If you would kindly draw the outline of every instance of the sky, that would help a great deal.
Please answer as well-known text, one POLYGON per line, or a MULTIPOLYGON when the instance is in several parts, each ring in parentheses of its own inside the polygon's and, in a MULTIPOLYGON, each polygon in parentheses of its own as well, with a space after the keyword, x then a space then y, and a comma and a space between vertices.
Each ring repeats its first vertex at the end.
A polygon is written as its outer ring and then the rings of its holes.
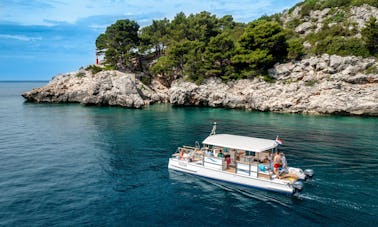
POLYGON ((226 15, 232 15, 235 21, 247 23, 264 15, 270 15, 290 8, 301 0, 237 0, 161 0, 157 1, 147 0, 23 0, 0 0, 0 81, 37 80, 50 80, 53 76, 63 73, 76 71, 80 68, 95 63, 95 41, 98 36, 105 31, 106 27, 121 19, 135 20, 141 27, 150 25, 152 21, 166 18, 171 20, 178 12, 183 12, 187 15, 207 11, 219 17, 226 15))

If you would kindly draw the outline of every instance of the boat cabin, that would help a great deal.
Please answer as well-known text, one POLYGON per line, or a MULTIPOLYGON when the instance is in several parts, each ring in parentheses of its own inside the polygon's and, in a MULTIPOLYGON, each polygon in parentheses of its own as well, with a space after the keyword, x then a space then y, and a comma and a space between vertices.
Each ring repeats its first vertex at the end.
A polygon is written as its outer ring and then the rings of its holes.
POLYGON ((177 153, 173 155, 182 160, 188 160, 190 161, 211 169, 224 171, 235 174, 255 177, 260 178, 272 179, 272 157, 274 152, 278 145, 274 140, 249 137, 236 135, 224 134, 217 134, 208 136, 203 142, 203 146, 201 149, 199 146, 193 147, 184 146, 179 148, 177 153))

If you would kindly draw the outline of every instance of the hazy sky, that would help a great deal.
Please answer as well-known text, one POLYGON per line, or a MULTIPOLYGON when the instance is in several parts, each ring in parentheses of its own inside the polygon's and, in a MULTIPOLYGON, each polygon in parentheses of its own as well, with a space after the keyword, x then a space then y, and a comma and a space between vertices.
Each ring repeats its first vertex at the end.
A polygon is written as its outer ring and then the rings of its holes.
POLYGON ((128 19, 135 20, 142 27, 151 23, 153 19, 173 18, 177 13, 182 11, 187 15, 191 13, 198 13, 202 11, 208 11, 220 17, 231 14, 236 22, 249 22, 262 16, 280 12, 293 6, 301 0, 241 0, 235 1, 227 0, 211 1, 199 0, 161 0, 157 1, 147 0, 43 0, 0 0, 0 80, 49 80, 54 76, 60 73, 75 71, 79 68, 95 62, 95 41, 98 35, 104 32, 105 28, 119 19, 128 19))

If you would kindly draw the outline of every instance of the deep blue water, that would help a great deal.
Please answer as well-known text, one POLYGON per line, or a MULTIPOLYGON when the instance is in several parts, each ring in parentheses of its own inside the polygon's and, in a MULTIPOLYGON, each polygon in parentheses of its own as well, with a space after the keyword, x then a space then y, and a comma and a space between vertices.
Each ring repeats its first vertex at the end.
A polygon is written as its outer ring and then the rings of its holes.
POLYGON ((70 226, 85 225, 108 226, 267 226, 355 225, 378 226, 378 118, 319 116, 261 113, 232 110, 204 108, 177 108, 164 104, 151 106, 142 110, 100 107, 87 107, 77 104, 41 104, 25 103, 20 94, 44 83, 0 83, 0 226, 70 226), (245 189, 167 170, 168 157, 181 145, 194 145, 194 141, 201 141, 209 134, 213 120, 218 123, 217 133, 228 133, 274 139, 278 133, 284 141, 283 149, 288 159, 289 165, 314 169, 316 175, 312 181, 305 183, 305 187, 299 198, 252 189, 245 189))

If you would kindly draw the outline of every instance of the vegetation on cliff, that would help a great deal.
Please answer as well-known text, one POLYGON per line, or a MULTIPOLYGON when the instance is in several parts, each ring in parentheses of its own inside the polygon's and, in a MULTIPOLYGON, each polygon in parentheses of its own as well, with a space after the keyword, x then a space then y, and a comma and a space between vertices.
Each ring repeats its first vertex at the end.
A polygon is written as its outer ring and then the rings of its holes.
POLYGON ((374 7, 378 7, 378 2, 371 0, 325 0, 321 1, 305 0, 286 12, 269 16, 264 16, 259 19, 246 24, 235 22, 232 16, 217 17, 208 12, 203 12, 187 16, 183 13, 178 13, 173 20, 164 19, 160 20, 154 20, 151 25, 139 29, 139 25, 134 21, 128 19, 120 20, 109 26, 104 33, 97 38, 96 45, 98 52, 104 54, 106 66, 124 71, 143 72, 145 76, 158 75, 167 85, 179 76, 198 83, 209 77, 219 77, 226 81, 232 79, 249 78, 261 75, 267 77, 267 70, 278 62, 282 63, 294 60, 299 60, 308 55, 335 54, 343 56, 352 55, 365 57, 372 56, 378 57, 378 21, 373 16, 361 29, 354 22, 347 20, 351 7, 367 4, 374 7), (312 21, 311 15, 313 11, 324 12, 321 21, 312 21))

